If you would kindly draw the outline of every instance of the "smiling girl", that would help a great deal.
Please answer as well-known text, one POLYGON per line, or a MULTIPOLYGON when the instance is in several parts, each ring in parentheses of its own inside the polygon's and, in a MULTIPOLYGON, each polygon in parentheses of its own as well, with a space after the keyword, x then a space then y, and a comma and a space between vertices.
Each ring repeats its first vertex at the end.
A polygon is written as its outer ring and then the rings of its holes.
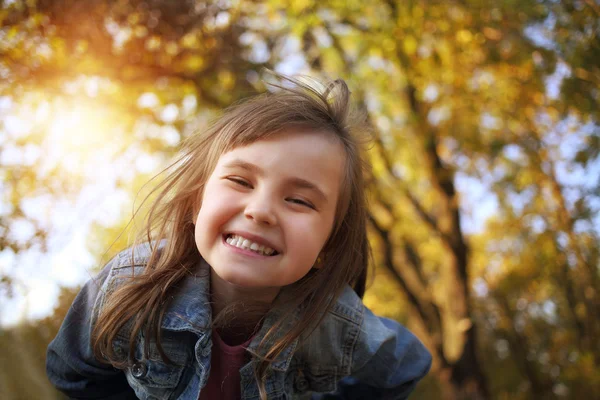
POLYGON ((73 303, 55 340, 48 346, 47 374, 56 387, 73 398, 210 399, 372 398, 405 399, 429 369, 432 357, 416 337, 397 322, 375 316, 362 303, 369 250, 367 238, 362 151, 357 135, 361 125, 349 111, 350 92, 342 80, 333 81, 321 90, 296 80, 280 77, 286 84, 229 109, 207 130, 191 137, 169 176, 157 187, 157 197, 149 213, 144 239, 109 262, 96 278, 85 285, 73 303))

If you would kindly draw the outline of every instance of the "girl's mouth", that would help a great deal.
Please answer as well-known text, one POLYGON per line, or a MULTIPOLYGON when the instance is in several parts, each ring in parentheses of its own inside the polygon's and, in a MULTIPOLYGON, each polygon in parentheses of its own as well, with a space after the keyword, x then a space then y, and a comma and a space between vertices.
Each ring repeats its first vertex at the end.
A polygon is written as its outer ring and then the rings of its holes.
POLYGON ((252 241, 239 235, 235 234, 226 234, 224 238, 225 242, 230 245, 238 248, 251 251, 264 256, 274 256, 279 254, 277 251, 269 247, 252 241))

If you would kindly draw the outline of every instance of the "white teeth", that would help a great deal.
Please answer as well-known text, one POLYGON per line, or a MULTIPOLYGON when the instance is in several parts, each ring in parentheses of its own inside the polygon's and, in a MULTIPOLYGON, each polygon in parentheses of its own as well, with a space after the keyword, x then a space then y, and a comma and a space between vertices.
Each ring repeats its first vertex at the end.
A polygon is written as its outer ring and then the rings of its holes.
POLYGON ((226 237, 226 242, 231 245, 239 248, 248 249, 261 254, 269 256, 273 254, 275 250, 269 247, 256 243, 237 235, 233 235, 227 238, 226 237))

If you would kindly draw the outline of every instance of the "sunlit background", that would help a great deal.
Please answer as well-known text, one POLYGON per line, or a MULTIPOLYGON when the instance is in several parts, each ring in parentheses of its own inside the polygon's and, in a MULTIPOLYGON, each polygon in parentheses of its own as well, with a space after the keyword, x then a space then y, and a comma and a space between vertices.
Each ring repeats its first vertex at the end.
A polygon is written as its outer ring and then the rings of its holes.
POLYGON ((600 135, 599 131, 600 69, 600 3, 596 0, 567 1, 373 2, 188 1, 150 2, 142 1, 0 0, 0 399, 57 398, 43 374, 44 348, 55 333, 78 287, 132 239, 136 226, 127 225, 150 185, 143 185, 172 161, 182 140, 206 126, 218 110, 265 89, 269 68, 282 73, 345 78, 359 107, 367 110, 374 139, 369 152, 374 174, 369 212, 375 276, 364 301, 378 313, 400 320, 416 332, 435 356, 432 372, 413 398, 587 399, 600 391, 600 135), (25 355, 13 372, 5 367, 17 354, 25 355), (29 378, 13 378, 25 370, 29 378))

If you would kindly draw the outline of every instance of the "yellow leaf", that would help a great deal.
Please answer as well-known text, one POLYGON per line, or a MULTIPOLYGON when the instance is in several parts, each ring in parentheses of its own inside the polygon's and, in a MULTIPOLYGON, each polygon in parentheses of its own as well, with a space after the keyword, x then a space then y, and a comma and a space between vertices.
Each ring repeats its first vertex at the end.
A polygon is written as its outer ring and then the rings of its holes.
POLYGON ((502 32, 496 29, 495 29, 488 27, 484 27, 483 29, 483 33, 486 38, 490 40, 497 41, 501 39, 502 37, 502 32))
POLYGON ((295 0, 297 1, 290 2, 290 7, 293 13, 298 14, 302 13, 304 11, 312 5, 312 1, 310 0, 295 0))
POLYGON ((418 45, 417 40, 412 36, 410 35, 403 37, 402 42, 403 48, 405 53, 410 56, 414 54, 415 54, 418 45))
POLYGON ((232 72, 227 70, 223 70, 219 72, 218 77, 221 86, 225 89, 231 89, 235 83, 235 78, 232 72))
POLYGON ((467 30, 464 29, 459 31, 456 34, 456 38, 459 43, 466 44, 470 42, 472 40, 473 36, 471 32, 467 30))
POLYGON ((148 34, 148 30, 145 26, 141 25, 139 25, 135 27, 134 31, 134 35, 139 38, 146 36, 148 34))
POLYGON ((396 42, 393 40, 389 38, 387 38, 383 40, 382 44, 382 48, 387 52, 394 52, 396 49, 396 42))
POLYGON ((197 48, 199 43, 197 36, 195 32, 191 32, 187 34, 181 39, 181 46, 185 48, 191 49, 192 48, 197 48))
POLYGON ((185 64, 186 69, 190 70, 195 71, 202 69, 205 64, 205 62, 204 58, 198 55, 194 55, 190 56, 186 59, 185 64))

